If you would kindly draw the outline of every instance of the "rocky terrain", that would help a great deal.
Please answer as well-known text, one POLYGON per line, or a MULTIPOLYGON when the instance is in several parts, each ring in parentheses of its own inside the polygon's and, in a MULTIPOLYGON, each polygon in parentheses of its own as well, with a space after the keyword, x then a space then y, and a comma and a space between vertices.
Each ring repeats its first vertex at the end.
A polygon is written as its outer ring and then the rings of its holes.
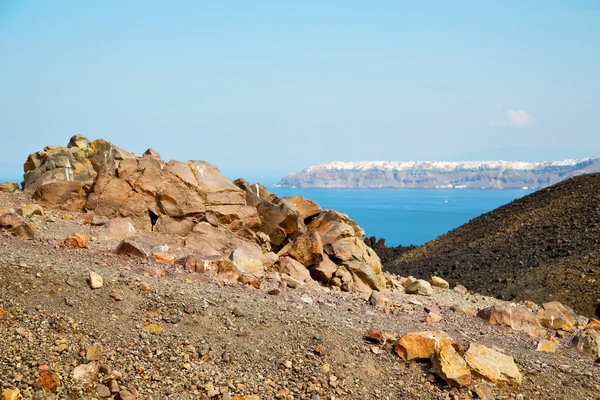
POLYGON ((328 164, 312 166, 299 173, 292 173, 283 178, 276 186, 283 187, 310 188, 383 188, 387 187, 406 188, 466 188, 489 189, 537 189, 546 187, 568 178, 587 173, 600 172, 600 158, 595 157, 578 160, 569 160, 550 162, 514 162, 504 161, 456 162, 415 161, 403 162, 374 161, 370 162, 335 162, 328 164))
POLYGON ((600 293, 600 174, 590 174, 576 177, 517 200, 492 212, 485 214, 454 230, 422 246, 402 254, 394 261, 386 261, 385 265, 393 272, 425 277, 434 274, 439 275, 451 282, 459 281, 475 291, 509 300, 532 300, 538 302, 557 300, 571 306, 579 313, 590 316, 599 315, 600 293))
POLYGON ((382 272, 378 256, 363 242, 364 233, 350 218, 303 198, 277 199, 260 185, 226 181, 214 166, 204 162, 164 163, 154 150, 139 158, 106 142, 74 137, 69 147, 49 148, 28 158, 22 192, 15 183, 0 184, 0 396, 2 400, 35 399, 332 399, 596 399, 600 397, 600 321, 577 315, 559 303, 510 303, 477 294, 434 275, 424 280, 382 272))

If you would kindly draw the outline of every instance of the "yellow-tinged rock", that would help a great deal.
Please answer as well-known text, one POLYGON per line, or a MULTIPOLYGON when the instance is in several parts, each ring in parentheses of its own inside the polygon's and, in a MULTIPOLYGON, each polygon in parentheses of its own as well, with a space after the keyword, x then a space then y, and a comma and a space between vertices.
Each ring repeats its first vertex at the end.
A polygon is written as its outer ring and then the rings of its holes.
POLYGON ((13 389, 7 389, 3 390, 2 395, 2 400, 15 400, 19 399, 20 395, 20 390, 17 388, 13 389))
POLYGON ((576 319, 567 308, 563 306, 560 302, 555 301, 553 302, 546 303, 541 307, 543 307, 538 313, 537 317, 541 325, 550 329, 567 331, 571 330, 577 323, 576 319))
POLYGON ((174 263, 177 258, 175 255, 170 253, 156 252, 157 253, 152 253, 153 258, 154 257, 157 262, 166 264, 170 264, 174 263))
POLYGON ((67 247, 70 248, 87 248, 88 241, 89 241, 88 237, 84 234, 76 233, 70 233, 64 242, 67 247))
POLYGON ((100 351, 98 347, 94 346, 91 346, 87 348, 86 355, 86 359, 89 361, 98 361, 100 357, 100 351))
POLYGON ((103 280, 102 276, 90 270, 89 275, 89 283, 91 288, 94 289, 98 289, 102 287, 103 285, 103 280))
POLYGON ((38 383, 44 390, 52 393, 56 393, 60 386, 60 380, 57 374, 49 370, 41 370, 39 376, 38 383))
POLYGON ((435 332, 427 331, 425 332, 409 332, 402 336, 395 345, 395 352, 402 358, 407 361, 422 359, 430 359, 436 349, 447 345, 451 345, 451 339, 443 332, 435 332))
POLYGON ((521 385, 522 380, 522 376, 512 357, 486 347, 486 346, 474 344, 472 343, 465 355, 465 359, 472 372, 488 380, 497 385, 504 385, 517 387, 521 385))
POLYGON ((154 324, 150 324, 143 327, 143 329, 144 331, 149 332, 160 333, 164 331, 164 330, 160 325, 154 324))
POLYGON ((555 353, 557 349, 558 345, 557 343, 544 339, 543 339, 538 343, 536 351, 544 352, 549 353, 555 353))
POLYGON ((21 213, 23 217, 28 218, 34 215, 43 215, 43 209, 40 205, 36 204, 28 204, 22 208, 21 213))
POLYGON ((600 333, 600 322, 598 319, 592 318, 591 318, 585 328, 585 330, 592 330, 597 332, 600 333))
POLYGON ((260 400, 260 397, 256 395, 248 395, 246 396, 235 396, 230 398, 230 400, 260 400))
POLYGON ((432 276, 430 282, 430 284, 434 287, 449 289, 449 283, 445 280, 441 278, 436 276, 432 276))
POLYGON ((451 386, 458 387, 469 385, 471 381, 471 374, 466 362, 456 351, 452 345, 445 345, 437 348, 432 358, 432 372, 439 376, 451 386))

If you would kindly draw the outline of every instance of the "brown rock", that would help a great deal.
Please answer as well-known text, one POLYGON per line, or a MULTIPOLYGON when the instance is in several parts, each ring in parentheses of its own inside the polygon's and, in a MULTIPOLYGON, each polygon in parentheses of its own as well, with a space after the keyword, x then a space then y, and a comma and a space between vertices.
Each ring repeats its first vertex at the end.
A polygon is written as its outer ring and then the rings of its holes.
POLYGON ((293 204, 281 200, 276 204, 267 202, 263 202, 258 205, 257 209, 261 222, 261 230, 270 237, 272 245, 278 247, 282 245, 288 236, 292 235, 297 236, 303 234, 306 230, 305 226, 293 204))
POLYGON ((46 391, 52 393, 56 393, 60 386, 60 380, 57 374, 49 370, 42 370, 39 374, 38 382, 41 387, 46 391))
POLYGON ((300 282, 304 282, 311 279, 310 273, 307 268, 297 261, 289 257, 280 257, 279 261, 280 267, 280 272, 287 275, 300 282))
POLYGON ((481 345, 472 343, 465 355, 465 359, 469 367, 473 373, 486 379, 497 385, 504 385, 517 387, 521 385, 522 376, 513 358, 481 345))
POLYGON ((545 303, 542 307, 537 316, 540 323, 543 326, 550 329, 568 331, 572 329, 576 325, 577 321, 570 311, 564 307, 561 303, 555 301, 553 302, 545 303))
POLYGON ((443 332, 435 332, 427 331, 425 332, 409 332, 402 336, 398 341, 395 347, 395 352, 406 361, 411 361, 421 359, 430 359, 437 348, 444 346, 451 346, 451 339, 443 332))
POLYGON ((0 215, 0 228, 4 228, 8 229, 15 228, 24 224, 24 219, 13 211, 11 212, 7 212, 0 215))
POLYGON ((160 216, 155 224, 154 229, 155 231, 170 234, 182 236, 187 236, 192 230, 195 224, 191 219, 183 218, 179 218, 164 216, 160 216))
POLYGON ((151 286, 147 282, 143 282, 143 280, 139 285, 139 289, 143 291, 149 291, 151 290, 151 286))
POLYGON ((384 340, 383 333, 377 328, 371 328, 364 334, 364 338, 370 341, 377 343, 382 343, 384 340))
POLYGON ((133 220, 130 218, 114 218, 109 221, 101 230, 97 236, 102 240, 121 240, 126 238, 131 237, 136 235, 136 229, 133 220))
POLYGON ((148 248, 144 245, 132 239, 123 239, 118 245, 113 252, 117 254, 124 255, 128 255, 136 257, 140 257, 145 258, 150 257, 151 254, 148 248))
POLYGON ((127 390, 123 390, 119 392, 118 397, 119 400, 135 400, 137 399, 136 396, 129 391, 127 390))
POLYGON ((294 196, 292 197, 284 197, 284 201, 285 200, 292 203, 297 209, 302 219, 305 220, 308 218, 313 217, 317 215, 321 212, 321 208, 319 204, 311 200, 305 198, 301 196, 294 196))
POLYGON ((510 327, 511 329, 526 332, 535 337, 545 337, 546 333, 545 329, 540 324, 538 320, 534 314, 526 308, 495 305, 495 306, 490 307, 480 310, 477 315, 492 324, 497 325, 510 327))
POLYGON ((156 253, 152 253, 152 256, 157 262, 165 264, 173 264, 177 258, 174 254, 168 253, 158 252, 154 252, 156 253))
POLYGON ((330 259, 326 254, 323 254, 323 259, 318 265, 314 265, 310 267, 309 271, 312 278, 317 281, 321 282, 325 282, 331 279, 339 267, 333 262, 330 259))
POLYGON ((458 284, 454 287, 453 291, 459 294, 465 295, 469 292, 468 291, 463 285, 458 284))
POLYGON ((436 349, 432 358, 432 372, 439 376, 451 386, 457 387, 468 386, 471 382, 471 374, 467 365, 467 364, 456 351, 452 345, 442 345, 436 349))
POLYGON ((45 183, 38 186, 34 193, 33 198, 46 207, 61 209, 67 211, 73 212, 82 210, 84 206, 86 198, 86 190, 82 182, 72 181, 55 181, 53 182, 45 183))
POLYGON ((64 241, 66 247, 71 248, 87 248, 88 241, 89 241, 88 237, 84 234, 78 233, 70 233, 66 239, 64 241))
POLYGON ((320 236, 316 232, 312 231, 294 239, 286 253, 288 254, 303 265, 308 268, 313 265, 317 265, 323 261, 323 247, 320 236))

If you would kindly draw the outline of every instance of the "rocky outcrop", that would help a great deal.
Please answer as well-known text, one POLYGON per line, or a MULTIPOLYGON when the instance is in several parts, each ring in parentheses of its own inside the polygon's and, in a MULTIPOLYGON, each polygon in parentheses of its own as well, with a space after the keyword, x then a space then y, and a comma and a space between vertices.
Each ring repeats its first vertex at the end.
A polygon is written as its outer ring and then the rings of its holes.
MULTIPOLYGON (((23 190, 44 206, 71 211, 85 211, 89 221, 101 221, 104 225, 99 234, 100 240, 120 240, 152 231, 182 237, 185 248, 199 261, 189 268, 196 270, 196 265, 229 259, 232 271, 244 281, 256 286, 267 268, 280 272, 299 285, 317 282, 343 290, 368 292, 386 288, 379 258, 363 241, 365 233, 354 220, 333 210, 322 210, 317 203, 299 196, 281 199, 271 193, 261 184, 251 184, 241 179, 231 182, 214 166, 204 161, 164 161, 157 151, 150 149, 138 157, 101 139, 91 142, 83 136, 74 136, 66 147, 50 147, 30 155, 24 166, 23 190)), ((117 253, 146 256, 152 253, 135 241, 123 241, 116 249, 117 253)))

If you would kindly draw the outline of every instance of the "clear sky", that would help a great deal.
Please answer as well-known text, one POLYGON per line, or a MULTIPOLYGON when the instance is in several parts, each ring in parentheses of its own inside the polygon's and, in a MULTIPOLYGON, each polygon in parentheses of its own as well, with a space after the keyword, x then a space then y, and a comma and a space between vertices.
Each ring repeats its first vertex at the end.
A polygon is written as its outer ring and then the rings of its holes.
POLYGON ((203 159, 215 164, 229 176, 280 175, 318 163, 353 160, 544 159, 600 155, 600 1, 376 1, 329 0, 275 1, 120 1, 0 0, 0 176, 20 176, 26 155, 50 144, 66 144, 70 136, 79 132, 93 139, 102 137, 139 154, 149 147, 159 150, 165 159, 203 159))

